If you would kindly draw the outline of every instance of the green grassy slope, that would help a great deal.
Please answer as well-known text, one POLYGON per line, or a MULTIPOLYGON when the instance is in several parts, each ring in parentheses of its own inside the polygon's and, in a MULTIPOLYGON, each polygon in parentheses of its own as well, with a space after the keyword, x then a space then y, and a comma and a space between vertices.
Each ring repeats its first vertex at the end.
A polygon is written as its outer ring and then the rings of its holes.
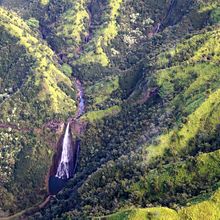
POLYGON ((0 207, 5 210, 14 211, 21 210, 42 200, 46 193, 45 184, 45 180, 50 164, 52 154, 51 141, 52 135, 47 130, 44 137, 42 135, 44 123, 55 118, 65 118, 74 114, 76 109, 75 94, 71 79, 61 72, 57 59, 53 51, 49 48, 45 42, 41 40, 38 34, 33 32, 25 22, 14 13, 1 8, 0 11, 1 16, 0 20, 1 38, 1 53, 7 52, 5 56, 1 56, 1 95, 2 99, 0 101, 1 117, 0 121, 1 125, 0 132, 0 155, 1 159, 0 168, 0 178, 1 182, 0 191, 1 198, 0 207))
POLYGON ((85 89, 86 112, 82 119, 88 124, 82 137, 80 159, 76 177, 68 183, 67 187, 57 195, 57 199, 34 215, 33 219, 85 219, 89 216, 107 216, 100 219, 201 219, 209 215, 210 219, 219 219, 218 212, 219 159, 220 82, 218 78, 219 60, 219 8, 218 1, 178 1, 164 22, 160 32, 152 36, 153 29, 166 15, 169 1, 153 0, 124 1, 118 0, 96 1, 74 1, 70 0, 52 1, 36 1, 32 4, 27 4, 23 12, 24 0, 14 2, 2 2, 6 7, 15 9, 25 18, 26 22, 13 12, 0 8, 1 46, 0 54, 7 53, 7 59, 0 59, 0 123, 9 125, 6 129, 0 128, 0 158, 4 158, 0 163, 0 179, 3 183, 0 187, 0 207, 13 212, 29 207, 42 199, 45 194, 44 180, 52 154, 52 140, 57 138, 47 130, 42 130, 44 123, 53 119, 65 119, 76 112, 75 93, 71 80, 71 72, 81 80, 85 89), (15 131, 10 124, 16 124, 19 129, 15 131), (216 190, 215 196, 206 198, 216 190), (208 212, 202 212, 204 205, 208 212), (191 200, 197 201, 192 205, 191 200), (207 168, 211 167, 212 173, 207 168), (13 56, 17 49, 18 53, 13 56))
POLYGON ((122 3, 122 0, 108 0, 108 5, 109 9, 108 9, 106 14, 105 15, 106 22, 99 29, 95 34, 95 35, 90 43, 89 47, 92 47, 92 51, 89 51, 78 60, 77 59, 77 63, 83 64, 94 63, 99 63, 103 66, 107 66, 109 64, 109 60, 104 50, 104 47, 107 47, 113 39, 117 36, 118 30, 116 19, 118 15, 118 12, 122 3))
POLYGON ((71 89, 72 84, 69 78, 64 75, 53 63, 53 59, 54 54, 52 50, 47 47, 46 45, 41 43, 36 37, 31 35, 31 31, 27 25, 18 17, 14 14, 10 17, 10 13, 1 8, 1 26, 13 36, 19 39, 19 44, 25 47, 27 51, 27 53, 35 59, 37 63, 35 68, 33 78, 34 76, 35 86, 39 88, 40 86, 44 89, 36 97, 41 101, 46 102, 48 95, 50 98, 50 107, 52 112, 58 113, 62 110, 61 106, 64 108, 73 108, 73 113, 74 109, 74 101, 72 100, 59 88, 58 83, 61 82, 65 83, 71 89))
POLYGON ((187 207, 181 208, 180 210, 176 211, 175 211, 171 209, 160 207, 155 208, 135 209, 118 212, 119 213, 103 217, 95 218, 93 219, 102 220, 137 220, 168 220, 166 219, 173 220, 199 220, 204 219, 211 220, 215 220, 219 219, 220 215, 219 204, 219 190, 214 193, 214 194, 211 198, 207 200, 194 205, 191 205, 187 207))
MULTIPOLYGON (((81 165, 77 176, 64 191, 59 194, 58 200, 51 204, 55 211, 51 215, 44 210, 36 215, 40 216, 57 217, 62 219, 75 218, 82 218, 88 216, 100 216, 133 207, 162 206, 173 207, 173 210, 166 208, 157 208, 149 209, 149 219, 159 213, 154 219, 170 216, 177 219, 189 208, 183 208, 191 198, 206 195, 216 190, 219 180, 219 143, 218 120, 220 116, 218 68, 219 60, 219 29, 216 12, 218 6, 209 1, 198 6, 189 1, 179 1, 174 8, 183 10, 180 14, 178 10, 170 12, 174 20, 166 19, 166 27, 152 38, 148 37, 153 27, 166 13, 167 5, 165 1, 143 1, 133 2, 127 1, 120 9, 116 20, 118 27, 122 27, 108 45, 102 44, 108 56, 108 62, 90 61, 88 54, 92 54, 92 60, 97 58, 94 43, 98 44, 99 29, 95 30, 93 37, 85 47, 85 51, 74 62, 73 67, 80 78, 85 79, 86 93, 88 100, 88 111, 85 116, 91 121, 82 139, 81 165), (115 91, 109 88, 113 86, 105 80, 110 74, 104 66, 108 63, 118 68, 109 68, 112 72, 116 70, 119 76, 119 86, 115 91), (117 115, 112 115, 106 104, 112 105, 110 99, 119 91, 125 99, 118 102, 121 107, 117 115), (213 172, 209 174, 207 167, 211 166, 213 172), (130 94, 137 94, 127 100, 130 94), (214 25, 204 28, 208 23, 214 25), (65 200, 66 207, 62 206, 65 200), (176 209, 183 210, 177 213, 176 209), (174 49, 169 49, 172 44, 174 49), (187 32, 191 33, 186 37, 187 32)), ((146 215, 147 209, 140 209, 138 214, 133 211, 134 220, 146 215)), ((125 219, 129 212, 112 215, 113 219, 125 219)), ((217 208, 211 201, 210 208, 214 214, 217 208)), ((199 213, 200 205, 194 207, 193 211, 187 211, 199 213)), ((101 49, 97 55, 103 55, 101 49)))
POLYGON ((71 47, 71 50, 69 48, 68 51, 70 52, 80 46, 80 45, 84 39, 88 34, 88 26, 87 28, 89 21, 89 15, 86 8, 87 1, 86 0, 82 0, 77 2, 75 1, 70 1, 68 2, 72 3, 72 7, 69 9, 61 16, 56 28, 56 32, 57 36, 61 38, 65 38, 66 43, 71 47))
POLYGON ((166 147, 173 149, 176 151, 180 151, 187 147, 190 140, 196 137, 198 133, 208 131, 211 133, 215 131, 217 125, 220 112, 219 109, 219 92, 218 71, 218 58, 219 50, 218 46, 213 45, 219 45, 218 29, 204 34, 205 36, 194 37, 190 40, 188 40, 185 47, 181 44, 175 48, 177 48, 175 52, 172 51, 168 54, 173 54, 169 59, 175 66, 158 71, 156 75, 158 87, 160 85, 160 93, 163 98, 169 100, 169 106, 175 109, 179 123, 178 127, 172 130, 165 135, 161 136, 158 140, 160 144, 153 146, 147 147, 148 155, 149 158, 155 154, 161 155, 166 147), (196 39, 206 38, 206 35, 210 36, 200 45, 200 47, 193 50, 193 54, 187 51, 188 45, 193 45, 196 39), (189 61, 185 61, 183 56, 182 62, 180 62, 176 65, 176 61, 175 57, 183 55, 180 54, 185 54, 189 56, 189 61), (181 124, 181 120, 186 121, 181 124))
MULTIPOLYGON (((220 111, 218 107, 219 94, 218 71, 217 65, 219 61, 217 57, 219 53, 219 39, 217 30, 194 37, 183 44, 177 45, 176 49, 167 53, 167 64, 175 67, 167 68, 163 65, 164 70, 159 70, 156 76, 158 85, 160 86, 160 93, 163 98, 169 100, 169 106, 175 109, 177 116, 177 126, 166 135, 161 136, 158 140, 159 144, 155 144, 146 148, 146 163, 152 162, 153 158, 165 155, 167 156, 169 151, 173 157, 177 157, 179 153, 183 155, 187 152, 195 152, 198 150, 204 150, 204 148, 199 148, 197 140, 202 137, 197 134, 202 134, 207 133, 211 134, 216 133, 220 111), (200 41, 200 45, 194 43, 198 38, 200 41), (196 48, 191 47, 195 44, 196 48), (186 56, 188 61, 184 60, 186 56)), ((180 211, 181 219, 218 219, 219 211, 215 209, 219 204, 205 202, 191 207, 184 210, 180 211), (203 205, 207 206, 207 210, 200 213, 203 205)), ((146 194, 147 188, 153 190, 151 185, 144 190, 143 186, 150 180, 150 184, 159 184, 155 186, 157 190, 163 188, 164 181, 168 181, 174 189, 173 183, 178 184, 178 179, 187 181, 184 177, 184 173, 179 169, 175 175, 175 180, 172 184, 169 179, 173 174, 169 173, 165 178, 160 170, 153 179, 150 174, 156 172, 153 170, 146 175, 146 180, 142 180, 135 191, 136 187, 130 191, 146 194), (160 179, 163 182, 160 186, 160 179)), ((205 163, 205 159, 202 159, 203 163, 197 169, 196 176, 199 176, 199 170, 206 171, 201 166, 210 167, 205 163)), ((205 149, 207 151, 213 150, 207 145, 205 149)), ((161 198, 160 190, 155 193, 161 198)), ((211 180, 210 176, 205 175, 207 180, 211 180)), ((167 168, 173 172, 175 168, 167 168)), ((146 195, 148 199, 152 192, 146 195)), ((189 180, 191 184, 196 180, 189 180)), ((186 174, 186 176, 190 178, 190 174, 186 174)), ((212 154, 216 156, 216 151, 212 154)), ((159 61, 161 64, 161 55, 159 61)), ((163 213, 160 218, 163 219, 163 213)), ((173 196, 169 195, 170 199, 173 196)))
MULTIPOLYGON (((178 154, 185 155, 193 152, 193 154, 199 151, 212 151, 212 147, 205 141, 198 141, 205 133, 209 133, 211 137, 209 140, 218 136, 212 136, 218 130, 220 109, 218 108, 219 104, 219 84, 218 79, 219 47, 219 27, 217 26, 215 30, 200 34, 178 45, 173 49, 159 56, 158 62, 160 70, 156 72, 156 82, 160 88, 160 95, 169 103, 167 108, 174 109, 174 115, 176 113, 177 125, 166 134, 159 137, 155 144, 146 147, 146 152, 145 163, 150 164, 155 158, 161 156, 160 160, 168 156, 176 158, 178 154), (197 145, 206 144, 205 148, 197 145)), ((214 159, 217 172, 219 161, 217 159, 219 151, 215 151, 208 154, 200 154, 196 159, 189 160, 168 165, 160 165, 160 168, 150 170, 142 180, 132 186, 130 190, 134 197, 144 198, 151 200, 151 195, 157 195, 156 200, 163 200, 163 191, 171 201, 173 191, 180 181, 178 188, 178 199, 180 203, 184 200, 180 195, 184 190, 181 185, 189 189, 196 183, 194 191, 199 189, 200 186, 206 183, 208 187, 214 184, 209 182, 213 178, 207 173, 215 175, 214 179, 219 180, 219 174, 215 173, 214 169, 208 169, 213 166, 207 161, 214 159), (186 163, 188 168, 183 168, 182 163, 186 163), (199 184, 197 178, 201 178, 201 184, 199 184), (189 168, 192 162, 193 168, 189 168), (201 174, 205 176, 200 177, 201 174)), ((219 194, 218 190, 211 199, 180 209, 176 212, 162 208, 135 209, 117 213, 100 219, 218 219, 220 214, 218 201, 219 194)), ((182 196, 187 196, 188 192, 182 196)))

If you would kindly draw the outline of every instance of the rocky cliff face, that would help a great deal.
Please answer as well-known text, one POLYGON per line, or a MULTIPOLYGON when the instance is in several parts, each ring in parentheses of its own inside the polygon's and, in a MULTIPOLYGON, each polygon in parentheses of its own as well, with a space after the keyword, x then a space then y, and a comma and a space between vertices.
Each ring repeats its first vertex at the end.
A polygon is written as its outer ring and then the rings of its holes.
POLYGON ((64 123, 71 117, 73 138, 77 135, 81 140, 81 152, 76 175, 57 196, 56 200, 51 202, 29 218, 38 219, 84 219, 91 216, 101 216, 122 210, 108 219, 134 219, 144 215, 147 219, 154 218, 154 212, 160 213, 161 218, 168 215, 170 219, 190 219, 202 219, 197 209, 207 204, 207 211, 204 216, 209 213, 218 213, 217 204, 219 177, 219 82, 218 78, 219 52, 219 1, 173 0, 146 0, 108 0, 104 1, 94 0, 28 1, 24 0, 8 1, 1 0, 0 13, 0 55, 0 189, 0 208, 11 214, 25 209, 41 201, 47 194, 45 181, 64 123), (84 103, 86 107, 78 123, 74 123, 73 118, 79 113, 80 105, 78 86, 83 86, 84 103), (162 208, 146 209, 150 206, 164 206, 172 209, 162 208), (83 84, 75 83, 75 77, 83 84), (144 208, 130 210, 130 207, 144 208))

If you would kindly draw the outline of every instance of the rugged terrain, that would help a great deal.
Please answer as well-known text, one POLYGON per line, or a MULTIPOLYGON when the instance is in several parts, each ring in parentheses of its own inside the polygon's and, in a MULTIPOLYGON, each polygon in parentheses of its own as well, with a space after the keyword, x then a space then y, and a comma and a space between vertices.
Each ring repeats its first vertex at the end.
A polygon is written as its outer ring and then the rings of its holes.
POLYGON ((0 217, 7 219, 19 218, 36 219, 127 219, 132 220, 147 219, 216 220, 220 218, 220 130, 220 80, 219 75, 220 53, 220 2, 216 0, 83 0, 0 0, 0 9, 0 154, 0 217), (48 196, 48 174, 54 157, 59 151, 59 142, 63 137, 66 121, 71 122, 72 134, 75 140, 81 140, 79 158, 75 175, 56 196, 48 196), (85 110, 79 114, 81 103, 81 95, 85 101, 85 110))

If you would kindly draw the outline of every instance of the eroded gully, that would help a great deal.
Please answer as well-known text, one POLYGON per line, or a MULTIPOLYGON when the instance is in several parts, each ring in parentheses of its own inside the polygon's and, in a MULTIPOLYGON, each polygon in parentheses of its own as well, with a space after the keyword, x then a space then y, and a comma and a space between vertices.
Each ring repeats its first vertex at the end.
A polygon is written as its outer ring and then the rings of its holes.
POLYGON ((76 170, 78 157, 80 148, 80 141, 79 136, 83 129, 83 125, 80 119, 83 114, 85 110, 84 96, 83 89, 81 82, 77 79, 75 79, 75 87, 77 91, 76 97, 78 102, 77 109, 75 116, 68 119, 65 127, 65 131, 64 135, 61 135, 57 144, 57 149, 53 157, 52 164, 48 176, 48 185, 47 187, 49 195, 55 195, 65 186, 66 182, 74 176, 76 170), (71 135, 74 134, 74 138, 73 135, 71 135))

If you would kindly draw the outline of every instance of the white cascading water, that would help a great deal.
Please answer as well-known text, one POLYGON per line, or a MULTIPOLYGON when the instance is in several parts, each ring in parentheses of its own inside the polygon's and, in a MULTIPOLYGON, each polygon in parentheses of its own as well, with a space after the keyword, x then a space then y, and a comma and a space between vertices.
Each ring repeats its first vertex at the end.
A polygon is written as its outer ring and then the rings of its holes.
POLYGON ((72 141, 70 133, 70 125, 68 122, 66 129, 63 141, 61 158, 57 169, 56 176, 57 177, 63 179, 69 179, 73 174, 72 175, 73 169, 73 156, 72 141))
MULTIPOLYGON (((75 162, 73 161, 74 157, 73 153, 72 138, 70 134, 70 125, 68 122, 65 132, 62 147, 62 152, 60 161, 57 169, 56 176, 57 177, 61 179, 68 179, 72 177, 76 169, 76 160, 75 162)), ((78 110, 76 114, 76 119, 77 119, 84 113, 85 103, 84 105, 83 93, 83 89, 80 81, 77 78, 76 82, 76 86, 78 93, 79 103, 78 110)), ((77 146, 77 154, 76 159, 77 161, 79 150, 79 143, 77 146)))

